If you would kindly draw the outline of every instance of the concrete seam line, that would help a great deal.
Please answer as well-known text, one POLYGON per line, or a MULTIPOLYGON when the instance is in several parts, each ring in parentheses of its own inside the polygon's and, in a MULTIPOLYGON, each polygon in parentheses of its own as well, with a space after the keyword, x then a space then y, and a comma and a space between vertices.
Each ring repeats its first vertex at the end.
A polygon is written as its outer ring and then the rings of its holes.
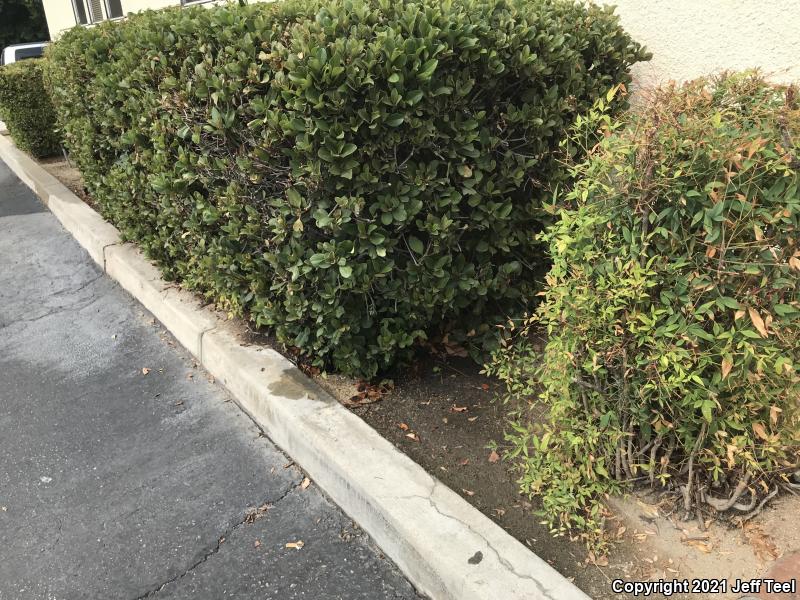
POLYGON ((120 244, 116 242, 114 243, 110 243, 103 246, 102 249, 103 263, 102 265, 103 271, 107 273, 107 258, 106 251, 109 247, 118 245, 120 244))
POLYGON ((198 342, 198 355, 197 357, 201 365, 203 364, 203 338, 205 334, 216 329, 218 327, 215 325, 201 331, 199 335, 198 342))
MULTIPOLYGON (((387 556, 395 562, 418 589, 435 600, 589 600, 584 593, 500 527, 402 453, 357 416, 349 411, 298 370, 289 360, 271 348, 243 345, 236 324, 218 318, 187 291, 169 289, 157 270, 133 245, 114 242, 99 246, 104 271, 154 314, 212 375, 229 389, 239 406, 318 483, 323 490, 372 537, 387 556)), ((99 215, 64 187, 74 211, 53 213, 61 221, 72 220, 64 226, 85 248, 103 235, 90 235, 99 215)), ((40 167, 30 160, 13 160, 23 153, 0 137, 0 159, 14 162, 36 192, 35 178, 40 167)))

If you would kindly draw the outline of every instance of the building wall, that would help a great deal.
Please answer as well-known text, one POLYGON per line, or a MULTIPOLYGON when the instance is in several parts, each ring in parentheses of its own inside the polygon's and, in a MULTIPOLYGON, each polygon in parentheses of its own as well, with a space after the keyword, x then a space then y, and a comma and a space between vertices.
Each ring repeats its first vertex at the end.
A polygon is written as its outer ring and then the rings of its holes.
POLYGON ((614 4, 626 30, 653 53, 653 60, 634 67, 636 83, 642 85, 656 84, 672 80, 681 81, 724 70, 740 70, 758 66, 773 79, 780 82, 800 81, 800 0, 599 0, 604 4, 614 4))
MULTIPOLYGON (((44 9, 51 37, 51 39, 56 39, 60 33, 76 25, 76 19, 73 9, 72 0, 43 0, 44 9)), ((179 0, 121 0, 122 9, 125 14, 148 9, 158 9, 180 4, 179 0)))
POLYGON ((58 33, 64 30, 72 27, 76 24, 76 20, 72 5, 70 0, 43 0, 43 5, 46 18, 51 39, 56 39, 58 33))
MULTIPOLYGON (((752 67, 760 67, 777 81, 800 81, 800 0, 587 0, 616 5, 623 25, 634 38, 645 44, 653 54, 651 62, 634 66, 636 84, 647 85, 674 80, 681 81, 726 69, 739 70, 752 67)), ((51 38, 76 24, 71 0, 43 0, 51 38)), ((177 4, 179 0, 121 0, 125 14, 146 9, 155 9, 177 4)))

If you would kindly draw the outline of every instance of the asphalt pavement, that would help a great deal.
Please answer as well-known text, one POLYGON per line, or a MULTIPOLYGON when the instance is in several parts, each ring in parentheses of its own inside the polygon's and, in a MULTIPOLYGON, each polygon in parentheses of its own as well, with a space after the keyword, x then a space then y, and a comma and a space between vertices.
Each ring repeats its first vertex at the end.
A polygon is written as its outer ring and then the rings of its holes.
POLYGON ((283 454, 143 308, 105 275, 31 192, 0 161, 0 600, 271 599, 413 599, 419 597, 393 563, 283 454))

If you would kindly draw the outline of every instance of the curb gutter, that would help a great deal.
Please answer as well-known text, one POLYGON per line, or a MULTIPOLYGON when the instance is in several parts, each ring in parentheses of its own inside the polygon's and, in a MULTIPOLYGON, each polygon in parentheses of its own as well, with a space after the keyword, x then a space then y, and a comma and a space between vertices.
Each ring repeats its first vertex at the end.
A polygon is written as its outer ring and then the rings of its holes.
POLYGON ((241 330, 235 323, 218 318, 214 312, 202 307, 194 295, 162 281, 159 272, 133 245, 122 243, 117 230, 5 137, 0 137, 0 157, 40 198, 104 271, 139 301, 199 360, 203 367, 228 388, 242 409, 355 521, 398 566, 420 592, 435 600, 588 600, 588 596, 478 510, 433 477, 300 372, 289 360, 270 348, 240 343, 241 330))

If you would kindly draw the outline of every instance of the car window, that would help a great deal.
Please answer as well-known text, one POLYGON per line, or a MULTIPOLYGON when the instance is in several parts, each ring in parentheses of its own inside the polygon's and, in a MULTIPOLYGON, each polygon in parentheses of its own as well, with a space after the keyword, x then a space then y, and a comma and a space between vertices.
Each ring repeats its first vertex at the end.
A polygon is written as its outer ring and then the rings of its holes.
POLYGON ((43 47, 32 47, 30 48, 21 48, 15 50, 15 61, 32 58, 41 57, 43 53, 43 47))

